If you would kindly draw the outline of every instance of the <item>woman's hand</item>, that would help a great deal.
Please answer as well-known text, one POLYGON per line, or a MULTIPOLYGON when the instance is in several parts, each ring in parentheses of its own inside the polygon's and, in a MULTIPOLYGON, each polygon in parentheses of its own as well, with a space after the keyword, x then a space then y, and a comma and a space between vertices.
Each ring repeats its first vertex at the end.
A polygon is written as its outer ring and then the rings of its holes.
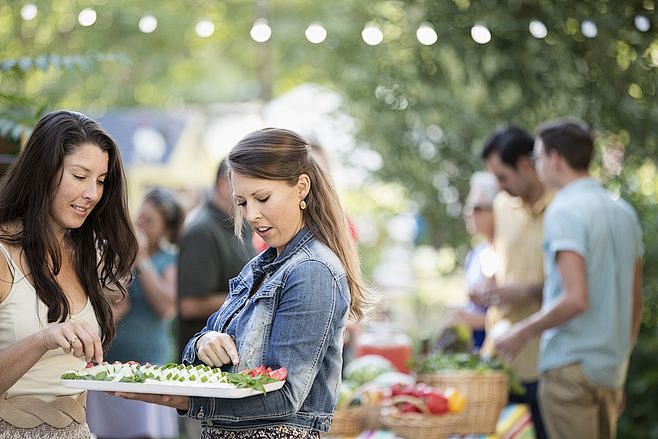
POLYGON ((239 364, 239 358, 233 337, 225 333, 221 333, 214 331, 210 331, 199 338, 196 343, 197 353, 198 358, 207 365, 215 367, 219 367, 231 363, 235 365, 239 364))
POLYGON ((175 408, 184 411, 189 411, 189 396, 153 394, 118 392, 106 392, 112 395, 126 399, 134 400, 138 400, 146 402, 175 408))
POLYGON ((134 229, 135 229, 135 235, 137 239, 138 245, 138 251, 137 256, 134 263, 138 266, 140 262, 148 261, 150 256, 149 255, 149 244, 148 239, 145 233, 136 225, 134 229))
POLYGON ((41 344, 45 351, 61 348, 67 353, 71 353, 76 357, 80 358, 84 357, 87 362, 92 361, 102 364, 103 358, 103 354, 102 343, 100 337, 90 326, 87 322, 79 320, 53 324, 39 333, 41 344))

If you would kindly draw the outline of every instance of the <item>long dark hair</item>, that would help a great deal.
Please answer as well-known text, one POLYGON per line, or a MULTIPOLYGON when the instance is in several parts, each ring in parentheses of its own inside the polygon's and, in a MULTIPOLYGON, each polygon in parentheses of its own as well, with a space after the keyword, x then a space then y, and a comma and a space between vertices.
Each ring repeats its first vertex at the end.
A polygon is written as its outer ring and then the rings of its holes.
MULTIPOLYGON (((256 178, 285 181, 291 186, 297 184, 300 174, 307 174, 311 182, 310 191, 306 197, 307 208, 303 210, 304 222, 317 239, 329 247, 337 256, 345 269, 351 296, 350 316, 356 320, 360 320, 373 301, 363 281, 357 250, 347 227, 347 221, 332 179, 313 157, 309 143, 301 136, 289 130, 272 128, 266 128, 252 133, 243 138, 229 153, 228 160, 230 172, 256 178)), ((234 209, 236 235, 241 236, 241 227, 243 223, 240 209, 234 209)))
POLYGON ((63 291, 56 279, 62 264, 62 255, 56 239, 49 226, 51 203, 60 182, 64 157, 71 154, 84 144, 93 144, 108 154, 108 173, 105 179, 102 197, 81 226, 68 232, 73 249, 73 262, 75 271, 92 304, 100 327, 103 343, 106 347, 114 336, 115 329, 108 289, 125 296, 124 282, 130 279, 130 270, 137 253, 138 246, 128 212, 125 176, 118 146, 96 122, 80 113, 61 110, 46 115, 37 123, 25 147, 0 183, 0 224, 4 226, 11 222, 21 223, 22 228, 16 232, 3 230, 0 240, 19 247, 24 252, 37 295, 48 306, 48 322, 63 321, 70 315, 70 308, 63 291))

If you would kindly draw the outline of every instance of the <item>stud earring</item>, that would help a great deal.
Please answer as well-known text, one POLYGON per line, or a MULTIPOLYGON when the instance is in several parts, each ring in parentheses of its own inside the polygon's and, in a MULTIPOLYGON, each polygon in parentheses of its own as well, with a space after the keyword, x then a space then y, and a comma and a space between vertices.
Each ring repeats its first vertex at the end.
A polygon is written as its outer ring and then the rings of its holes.
POLYGON ((307 206, 307 202, 306 204, 305 200, 301 200, 299 204, 299 206, 301 210, 305 210, 307 206))

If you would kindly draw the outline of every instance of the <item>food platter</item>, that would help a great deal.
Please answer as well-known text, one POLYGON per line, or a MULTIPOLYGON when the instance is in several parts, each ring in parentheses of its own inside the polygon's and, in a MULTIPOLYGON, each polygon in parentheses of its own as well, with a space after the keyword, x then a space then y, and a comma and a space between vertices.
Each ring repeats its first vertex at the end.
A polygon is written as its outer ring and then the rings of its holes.
MULTIPOLYGON (((264 394, 260 391, 252 388, 239 388, 232 384, 226 383, 209 383, 151 382, 148 380, 142 383, 123 382, 115 381, 103 381, 68 379, 61 379, 62 385, 66 387, 98 391, 158 394, 193 396, 225 398, 235 399, 264 394)), ((284 385, 285 381, 279 381, 271 383, 265 384, 264 388, 266 392, 274 391, 279 389, 284 385)))
POLYGON ((171 363, 163 365, 140 364, 133 361, 125 363, 120 362, 96 364, 89 363, 84 369, 70 370, 61 376, 61 383, 64 387, 96 391, 175 395, 227 398, 235 399, 258 395, 283 388, 288 370, 284 367, 274 370, 260 366, 235 373, 224 372, 220 369, 201 364, 197 365, 187 365, 171 363))

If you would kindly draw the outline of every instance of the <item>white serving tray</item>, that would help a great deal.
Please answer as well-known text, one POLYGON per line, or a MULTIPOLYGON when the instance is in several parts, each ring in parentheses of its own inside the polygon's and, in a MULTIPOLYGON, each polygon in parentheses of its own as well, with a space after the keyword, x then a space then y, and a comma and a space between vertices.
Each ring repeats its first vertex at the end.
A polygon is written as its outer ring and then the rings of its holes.
MULTIPOLYGON (((204 383, 194 384, 178 382, 163 382, 147 380, 145 383, 135 383, 73 379, 60 379, 63 387, 100 391, 178 395, 225 398, 236 399, 262 394, 262 392, 249 388, 236 388, 234 385, 226 383, 218 383, 212 384, 204 383)), ((279 381, 263 385, 265 389, 268 392, 280 389, 284 385, 285 381, 279 381)))

